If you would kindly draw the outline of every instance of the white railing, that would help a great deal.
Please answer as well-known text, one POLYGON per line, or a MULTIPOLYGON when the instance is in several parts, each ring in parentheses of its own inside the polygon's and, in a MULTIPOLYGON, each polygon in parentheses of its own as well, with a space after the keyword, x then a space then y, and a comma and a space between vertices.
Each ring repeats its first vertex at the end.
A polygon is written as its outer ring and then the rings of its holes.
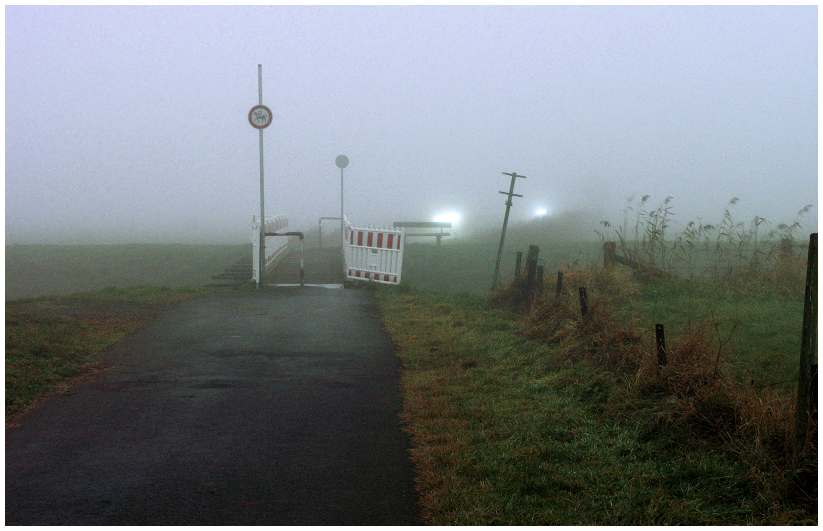
MULTIPOLYGON (((266 273, 276 266, 279 261, 286 253, 288 249, 288 238, 268 238, 265 242, 265 268, 266 273)), ((253 216, 252 235, 251 235, 253 247, 253 281, 259 284, 260 274, 260 233, 261 225, 258 219, 253 216)), ((265 218, 264 233, 273 233, 284 230, 288 227, 288 215, 278 215, 265 218)))
POLYGON ((345 276, 347 280, 369 281, 387 284, 400 284, 402 271, 403 254, 405 239, 403 230, 373 227, 365 228, 354 227, 345 219, 345 229, 343 245, 345 276))

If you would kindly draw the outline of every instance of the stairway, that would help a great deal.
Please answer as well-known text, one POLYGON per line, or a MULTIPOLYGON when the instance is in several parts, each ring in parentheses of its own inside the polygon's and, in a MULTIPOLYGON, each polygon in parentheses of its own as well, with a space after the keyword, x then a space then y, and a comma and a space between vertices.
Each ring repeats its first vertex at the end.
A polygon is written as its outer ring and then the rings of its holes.
MULTIPOLYGON (((344 284, 342 250, 340 246, 309 249, 305 249, 303 257, 304 284, 344 284)), ((276 266, 268 271, 265 280, 267 285, 300 285, 300 249, 292 249, 287 255, 282 258, 276 266)), ((210 277, 216 281, 208 286, 238 286, 252 282, 252 258, 250 256, 237 262, 221 273, 210 277)))
POLYGON ((222 282, 209 284, 209 286, 236 286, 252 282, 253 273, 252 264, 252 256, 247 257, 239 260, 220 274, 212 276, 212 280, 217 280, 222 282))

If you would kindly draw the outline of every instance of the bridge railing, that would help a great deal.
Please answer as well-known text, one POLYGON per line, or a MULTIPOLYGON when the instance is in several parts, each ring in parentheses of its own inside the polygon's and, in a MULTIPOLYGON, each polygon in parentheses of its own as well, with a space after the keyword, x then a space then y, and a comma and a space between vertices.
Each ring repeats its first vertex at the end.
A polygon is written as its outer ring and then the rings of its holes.
MULTIPOLYGON (((267 238, 265 242, 265 270, 267 272, 274 268, 287 252, 289 242, 287 238, 267 238)), ((253 281, 258 283, 260 278, 260 236, 261 224, 258 218, 253 216, 252 235, 251 235, 253 247, 253 281)), ((288 215, 278 215, 265 218, 264 233, 273 233, 284 230, 288 227, 288 215)))
POLYGON ((389 228, 370 227, 366 228, 352 226, 344 217, 344 231, 343 250, 345 274, 346 280, 370 281, 387 284, 397 284, 401 283, 403 255, 405 240, 403 229, 398 230, 389 228))

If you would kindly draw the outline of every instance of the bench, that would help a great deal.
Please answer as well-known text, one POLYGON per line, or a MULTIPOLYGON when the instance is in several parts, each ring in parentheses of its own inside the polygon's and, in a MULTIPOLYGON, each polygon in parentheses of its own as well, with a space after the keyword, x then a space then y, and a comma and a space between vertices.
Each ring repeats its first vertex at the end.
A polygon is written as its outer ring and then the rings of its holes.
POLYGON ((406 228, 429 229, 435 229, 439 228, 441 232, 430 232, 422 233, 418 232, 406 233, 406 237, 436 237, 438 247, 441 243, 441 238, 450 236, 450 233, 443 232, 443 229, 450 228, 452 226, 451 222, 394 222, 394 228, 406 228))

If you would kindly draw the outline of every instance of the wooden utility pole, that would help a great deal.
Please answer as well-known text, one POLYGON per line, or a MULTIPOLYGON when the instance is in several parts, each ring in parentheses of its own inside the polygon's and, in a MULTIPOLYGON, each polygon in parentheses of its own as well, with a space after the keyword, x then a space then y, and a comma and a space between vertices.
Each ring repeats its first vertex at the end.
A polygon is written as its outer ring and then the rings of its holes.
POLYGON ((507 175, 511 176, 511 180, 510 189, 508 193, 501 191, 499 193, 509 196, 505 204, 506 208, 500 242, 497 257, 494 275, 491 290, 493 291, 498 287, 500 265, 509 215, 512 204, 512 196, 522 197, 524 196, 517 194, 513 194, 516 178, 526 178, 525 176, 519 175, 515 172, 511 173, 507 173, 503 172, 503 175, 507 175))

